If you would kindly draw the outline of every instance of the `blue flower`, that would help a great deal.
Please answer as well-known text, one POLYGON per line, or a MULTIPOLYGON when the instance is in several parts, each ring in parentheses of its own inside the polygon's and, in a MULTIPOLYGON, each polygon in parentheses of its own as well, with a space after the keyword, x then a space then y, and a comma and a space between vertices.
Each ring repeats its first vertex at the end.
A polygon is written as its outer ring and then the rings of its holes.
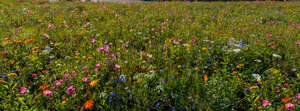
POLYGON ((114 92, 113 91, 112 96, 115 96, 117 94, 114 92))
POLYGON ((184 108, 183 111, 186 111, 188 109, 184 108))
POLYGON ((3 78, 6 79, 7 79, 7 75, 3 75, 3 78))
POLYGON ((172 77, 171 80, 175 80, 175 77, 172 77))
POLYGON ((245 91, 248 92, 250 91, 249 88, 246 88, 245 91))
POLYGON ((117 79, 114 81, 117 83, 120 81, 117 79))
POLYGON ((31 65, 27 65, 28 68, 32 66, 31 65))
POLYGON ((161 103, 157 103, 156 106, 156 108, 159 108, 160 104, 161 103))
POLYGON ((222 82, 222 79, 219 79, 219 82, 222 82))
POLYGON ((262 85, 258 82, 258 83, 255 84, 258 86, 262 85))
POLYGON ((173 106, 172 109, 172 111, 175 111, 175 106, 173 106))
POLYGON ((269 78, 269 80, 274 80, 274 78, 269 78))
POLYGON ((18 72, 18 71, 17 69, 12 72, 16 73, 18 72))
POLYGON ((120 102, 123 102, 123 99, 121 97, 120 102))
POLYGON ((162 68, 161 70, 160 68, 160 72, 163 72, 162 68))

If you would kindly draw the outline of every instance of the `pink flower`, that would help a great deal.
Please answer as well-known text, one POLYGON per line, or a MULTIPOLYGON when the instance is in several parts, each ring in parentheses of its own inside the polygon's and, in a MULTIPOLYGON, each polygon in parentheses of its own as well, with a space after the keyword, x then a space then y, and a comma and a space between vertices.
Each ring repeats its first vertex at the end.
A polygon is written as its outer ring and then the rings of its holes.
POLYGON ((64 81, 62 80, 57 80, 56 82, 55 80, 55 85, 59 85, 64 81))
POLYGON ((64 79, 67 79, 69 76, 69 74, 67 73, 64 74, 64 79))
POLYGON ((88 67, 87 65, 82 68, 85 69, 85 70, 89 68, 88 67))
POLYGON ((294 104, 290 103, 287 103, 285 106, 287 110, 294 110, 295 108, 294 104))
POLYGON ((34 73, 33 72, 32 77, 36 77, 37 75, 38 74, 34 73))
POLYGON ((44 35, 43 33, 43 36, 49 39, 50 39, 50 36, 49 35, 45 33, 44 35))
POLYGON ((116 17, 121 16, 119 14, 115 14, 116 17))
POLYGON ((72 87, 74 86, 69 86, 71 87, 67 88, 66 93, 68 94, 72 94, 75 90, 76 89, 72 87))
POLYGON ((115 68, 119 70, 120 69, 120 65, 117 65, 116 63, 115 68))
POLYGON ((287 87, 288 85, 288 83, 284 83, 284 87, 287 87))
POLYGON ((46 72, 46 70, 42 70, 42 74, 45 74, 46 72))
POLYGON ((83 77, 82 80, 83 82, 87 82, 88 80, 88 78, 87 77, 83 77))
POLYGON ((58 87, 56 86, 55 86, 51 89, 54 90, 58 87))
POLYGON ((46 90, 43 92, 44 96, 49 97, 53 96, 52 95, 52 92, 48 90, 46 90))
POLYGON ((48 27, 50 29, 54 28, 54 24, 49 24, 48 27))
POLYGON ((91 42, 93 43, 91 44, 93 44, 97 41, 93 38, 91 42))
POLYGON ((267 37, 271 37, 273 35, 271 34, 266 34, 267 37))
POLYGON ((296 45, 300 45, 300 41, 298 41, 297 40, 296 45))
POLYGON ((22 87, 20 91, 21 94, 25 93, 26 91, 27 93, 27 88, 23 87, 22 87))
POLYGON ((267 107, 265 106, 270 105, 270 102, 268 100, 264 100, 262 104, 263 107, 267 107))
POLYGON ((280 88, 277 86, 275 86, 274 89, 277 90, 280 88))
POLYGON ((152 54, 149 54, 148 57, 150 59, 152 59, 152 54))
POLYGON ((296 97, 296 98, 300 99, 300 93, 298 93, 296 97))
POLYGON ((140 56, 142 57, 143 56, 143 52, 140 52, 139 55, 140 56))
POLYGON ((294 102, 297 103, 298 103, 299 100, 297 99, 296 98, 294 102))
POLYGON ((73 75, 75 77, 77 74, 74 70, 72 73, 72 77, 73 75))
POLYGON ((86 69, 85 74, 89 74, 90 72, 91 71, 87 70, 86 69))

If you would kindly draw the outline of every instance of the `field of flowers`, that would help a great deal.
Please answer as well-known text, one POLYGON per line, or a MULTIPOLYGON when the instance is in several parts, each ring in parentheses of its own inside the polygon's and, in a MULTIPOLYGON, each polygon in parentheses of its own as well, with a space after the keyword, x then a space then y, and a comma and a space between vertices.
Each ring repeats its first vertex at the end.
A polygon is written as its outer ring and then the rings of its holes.
POLYGON ((184 2, 154 2, 120 3, 58 2, 52 3, 41 1, 32 1, 0 0, 0 110, 33 110, 37 111, 44 110, 123 110, 134 110, 138 111, 153 110, 192 111, 203 110, 227 111, 232 110, 265 110, 272 111, 291 110, 300 111, 300 105, 300 2, 184 2))

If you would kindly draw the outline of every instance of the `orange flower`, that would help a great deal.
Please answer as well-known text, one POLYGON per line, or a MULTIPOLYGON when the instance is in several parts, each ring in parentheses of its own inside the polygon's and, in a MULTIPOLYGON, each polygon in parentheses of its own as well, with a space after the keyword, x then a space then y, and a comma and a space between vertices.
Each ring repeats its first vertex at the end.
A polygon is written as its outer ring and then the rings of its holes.
POLYGON ((82 95, 85 97, 88 95, 86 94, 82 95))
POLYGON ((96 80, 92 80, 94 81, 91 81, 90 85, 92 86, 97 85, 95 84, 99 81, 96 80))
POLYGON ((0 80, 0 83, 4 82, 2 81, 4 80, 0 80))
POLYGON ((243 64, 240 64, 235 67, 239 69, 242 68, 243 64))
POLYGON ((204 81, 208 81, 208 76, 206 75, 204 75, 203 79, 204 77, 204 81))
POLYGON ((237 75, 237 72, 233 72, 233 75, 237 75))
POLYGON ((93 105, 93 101, 91 100, 89 100, 84 103, 84 108, 87 109, 91 109, 93 105))
POLYGON ((281 102, 282 103, 286 103, 292 99, 290 97, 286 97, 282 99, 281 102))
POLYGON ((39 47, 34 47, 31 49, 36 50, 34 49, 39 49, 39 47))
POLYGON ((48 88, 48 84, 44 84, 40 86, 38 90, 44 90, 48 88))
POLYGON ((35 40, 35 39, 29 39, 28 42, 36 41, 35 40))

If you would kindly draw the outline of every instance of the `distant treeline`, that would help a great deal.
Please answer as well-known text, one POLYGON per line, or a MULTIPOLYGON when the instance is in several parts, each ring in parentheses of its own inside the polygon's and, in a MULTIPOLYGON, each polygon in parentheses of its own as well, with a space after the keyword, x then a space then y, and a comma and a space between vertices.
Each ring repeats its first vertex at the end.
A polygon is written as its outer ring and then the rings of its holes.
POLYGON ((300 0, 141 0, 144 1, 192 1, 190 2, 197 1, 300 1, 300 0))

